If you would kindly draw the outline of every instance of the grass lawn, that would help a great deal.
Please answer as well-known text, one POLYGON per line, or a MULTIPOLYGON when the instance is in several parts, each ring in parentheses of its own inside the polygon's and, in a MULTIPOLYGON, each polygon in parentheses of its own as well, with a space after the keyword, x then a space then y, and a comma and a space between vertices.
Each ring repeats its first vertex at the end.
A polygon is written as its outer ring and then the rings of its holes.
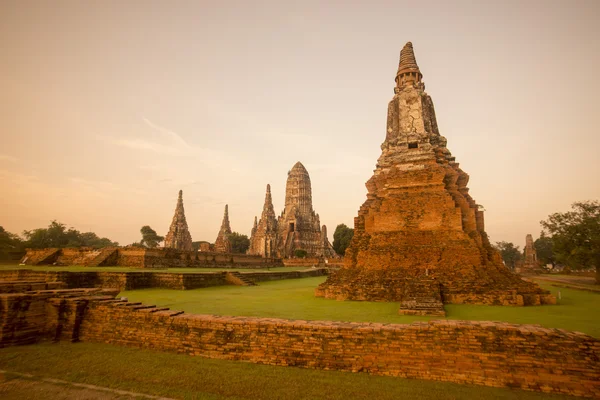
POLYGON ((55 344, 46 343, 37 345, 13 347, 0 349, 0 370, 33 374, 38 377, 59 379, 148 394, 187 399, 258 399, 312 399, 371 399, 386 400, 409 399, 413 400, 428 399, 454 400, 459 399, 569 399, 573 397, 553 395, 499 388, 377 376, 359 373, 313 370, 290 367, 279 367, 196 357, 92 343, 65 343, 55 344))
POLYGON ((112 272, 159 272, 182 273, 215 272, 232 271, 249 272, 272 271, 291 271, 307 269, 309 267, 284 267, 258 268, 185 268, 145 269, 139 268, 110 266, 100 267, 74 266, 54 266, 50 265, 34 266, 23 266, 15 264, 0 264, 0 270, 29 269, 36 271, 65 271, 80 272, 89 271, 112 272))
MULTIPOLYGON (((248 287, 228 286, 214 287, 183 291, 163 289, 146 289, 121 292, 120 296, 126 296, 131 301, 139 301, 143 303, 169 307, 174 310, 182 310, 190 313, 238 316, 248 316, 311 320, 330 320, 364 322, 406 323, 441 318, 398 315, 399 303, 338 301, 314 297, 314 288, 326 278, 316 277, 281 281, 261 282, 259 286, 248 287)), ((504 321, 516 323, 539 324, 543 326, 583 332, 596 337, 600 337, 600 320, 597 315, 600 308, 600 294, 591 292, 556 287, 542 283, 541 286, 555 294, 560 290, 563 298, 558 305, 527 307, 481 306, 473 305, 445 305, 448 319, 504 321)))

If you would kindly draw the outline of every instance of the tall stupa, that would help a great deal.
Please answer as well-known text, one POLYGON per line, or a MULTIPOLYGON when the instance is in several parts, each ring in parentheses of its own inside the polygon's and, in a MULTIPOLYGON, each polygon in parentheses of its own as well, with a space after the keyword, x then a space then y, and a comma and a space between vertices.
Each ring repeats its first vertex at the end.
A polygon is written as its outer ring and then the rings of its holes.
POLYGON ((467 187, 469 176, 460 167, 446 146, 446 138, 439 134, 433 103, 425 88, 410 41, 401 51, 393 97, 388 106, 386 135, 374 173, 367 183, 367 199, 360 208, 354 222, 354 236, 345 254, 345 266, 316 289, 316 295, 343 300, 402 301, 401 312, 408 314, 439 314, 441 303, 458 303, 516 305, 553 303, 555 298, 535 284, 524 281, 504 267, 497 251, 491 246, 484 228, 484 217, 482 209, 472 198, 467 187))
POLYGON ((278 230, 277 241, 277 253, 279 257, 287 257, 294 256, 296 250, 305 250, 309 256, 335 257, 335 252, 326 237, 323 236, 319 215, 313 211, 311 182, 308 172, 301 162, 297 162, 289 172, 286 184, 286 192, 284 209, 277 221, 278 230))
POLYGON ((219 231, 218 235, 215 241, 214 248, 215 252, 224 253, 230 253, 232 249, 231 248, 231 243, 228 236, 232 234, 232 231, 230 225, 228 209, 228 205, 225 205, 224 214, 221 227, 219 231))
POLYGON ((278 231, 277 220, 272 201, 271 190, 270 184, 267 184, 264 205, 260 220, 255 219, 254 226, 251 232, 250 243, 248 254, 255 255, 260 255, 267 258, 276 257, 277 255, 277 235, 278 231))
POLYGON ((164 247, 187 251, 192 251, 192 240, 186 220, 183 203, 183 193, 180 189, 175 211, 169 231, 166 236, 164 242, 164 247))

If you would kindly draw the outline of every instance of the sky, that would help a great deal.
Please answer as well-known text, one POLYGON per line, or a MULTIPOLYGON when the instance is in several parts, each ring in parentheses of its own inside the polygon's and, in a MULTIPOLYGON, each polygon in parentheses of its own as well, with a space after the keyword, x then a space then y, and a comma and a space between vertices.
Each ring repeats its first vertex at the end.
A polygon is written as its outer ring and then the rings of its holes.
POLYGON ((314 208, 328 228, 330 241, 338 223, 350 225, 366 197, 365 182, 371 177, 385 137, 387 104, 392 98, 400 49, 411 40, 427 91, 434 101, 439 128, 461 168, 470 175, 470 195, 485 208, 486 230, 492 242, 509 241, 523 247, 526 234, 540 235, 540 221, 552 213, 567 211, 574 201, 600 199, 600 170, 598 118, 600 107, 600 1, 375 1, 217 1, 46 1, 5 0, 0 5, 0 226, 13 233, 47 226, 54 219, 81 231, 91 231, 125 245, 140 240, 140 228, 146 224, 165 236, 173 217, 178 191, 182 189, 187 220, 193 240, 215 241, 227 203, 232 229, 249 236, 255 215, 261 215, 266 185, 270 182, 276 214, 283 209, 287 171, 300 160, 311 176, 314 208))

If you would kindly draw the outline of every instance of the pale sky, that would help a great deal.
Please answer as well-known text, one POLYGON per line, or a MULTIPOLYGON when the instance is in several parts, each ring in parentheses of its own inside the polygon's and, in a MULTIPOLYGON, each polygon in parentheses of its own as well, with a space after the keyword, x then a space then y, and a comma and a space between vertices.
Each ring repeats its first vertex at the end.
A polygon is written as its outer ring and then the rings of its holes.
POLYGON ((179 188, 183 190, 187 220, 193 240, 215 241, 225 206, 228 202, 232 230, 249 235, 255 215, 261 216, 266 184, 271 184, 276 214, 282 213, 287 171, 300 160, 311 176, 314 208, 328 228, 330 241, 337 223, 351 225, 366 196, 365 182, 371 177, 385 135, 387 105, 392 96, 400 49, 411 40, 428 91, 434 102, 439 128, 462 169, 470 175, 470 194, 485 207, 486 230, 493 242, 507 240, 523 247, 526 233, 539 234, 539 222, 553 212, 568 210, 573 201, 600 199, 598 118, 600 106, 600 1, 276 1, 49 1, 3 0, 0 6, 0 225, 15 233, 48 225, 53 218, 82 231, 92 231, 125 245, 140 240, 140 227, 147 224, 165 236, 172 218, 179 188))

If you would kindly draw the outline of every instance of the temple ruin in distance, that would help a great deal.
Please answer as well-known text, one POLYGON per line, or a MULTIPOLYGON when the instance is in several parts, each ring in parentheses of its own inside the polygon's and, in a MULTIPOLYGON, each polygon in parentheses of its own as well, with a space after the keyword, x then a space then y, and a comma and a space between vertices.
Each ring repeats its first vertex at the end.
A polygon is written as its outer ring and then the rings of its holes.
POLYGON ((248 254, 259 255, 266 257, 272 257, 287 258, 295 255, 296 250, 305 250, 308 257, 324 257, 329 258, 336 257, 336 253, 328 239, 325 224, 321 228, 319 215, 314 211, 312 203, 312 191, 310 177, 307 170, 301 162, 297 162, 289 172, 286 184, 286 192, 284 208, 280 216, 276 220, 271 195, 270 186, 268 184, 262 213, 259 221, 255 218, 254 226, 252 230, 248 254))
POLYGON ((178 250, 189 251, 193 251, 192 240, 188 227, 185 215, 183 203, 183 193, 180 189, 173 219, 168 232, 163 243, 165 248, 172 248, 178 250))

